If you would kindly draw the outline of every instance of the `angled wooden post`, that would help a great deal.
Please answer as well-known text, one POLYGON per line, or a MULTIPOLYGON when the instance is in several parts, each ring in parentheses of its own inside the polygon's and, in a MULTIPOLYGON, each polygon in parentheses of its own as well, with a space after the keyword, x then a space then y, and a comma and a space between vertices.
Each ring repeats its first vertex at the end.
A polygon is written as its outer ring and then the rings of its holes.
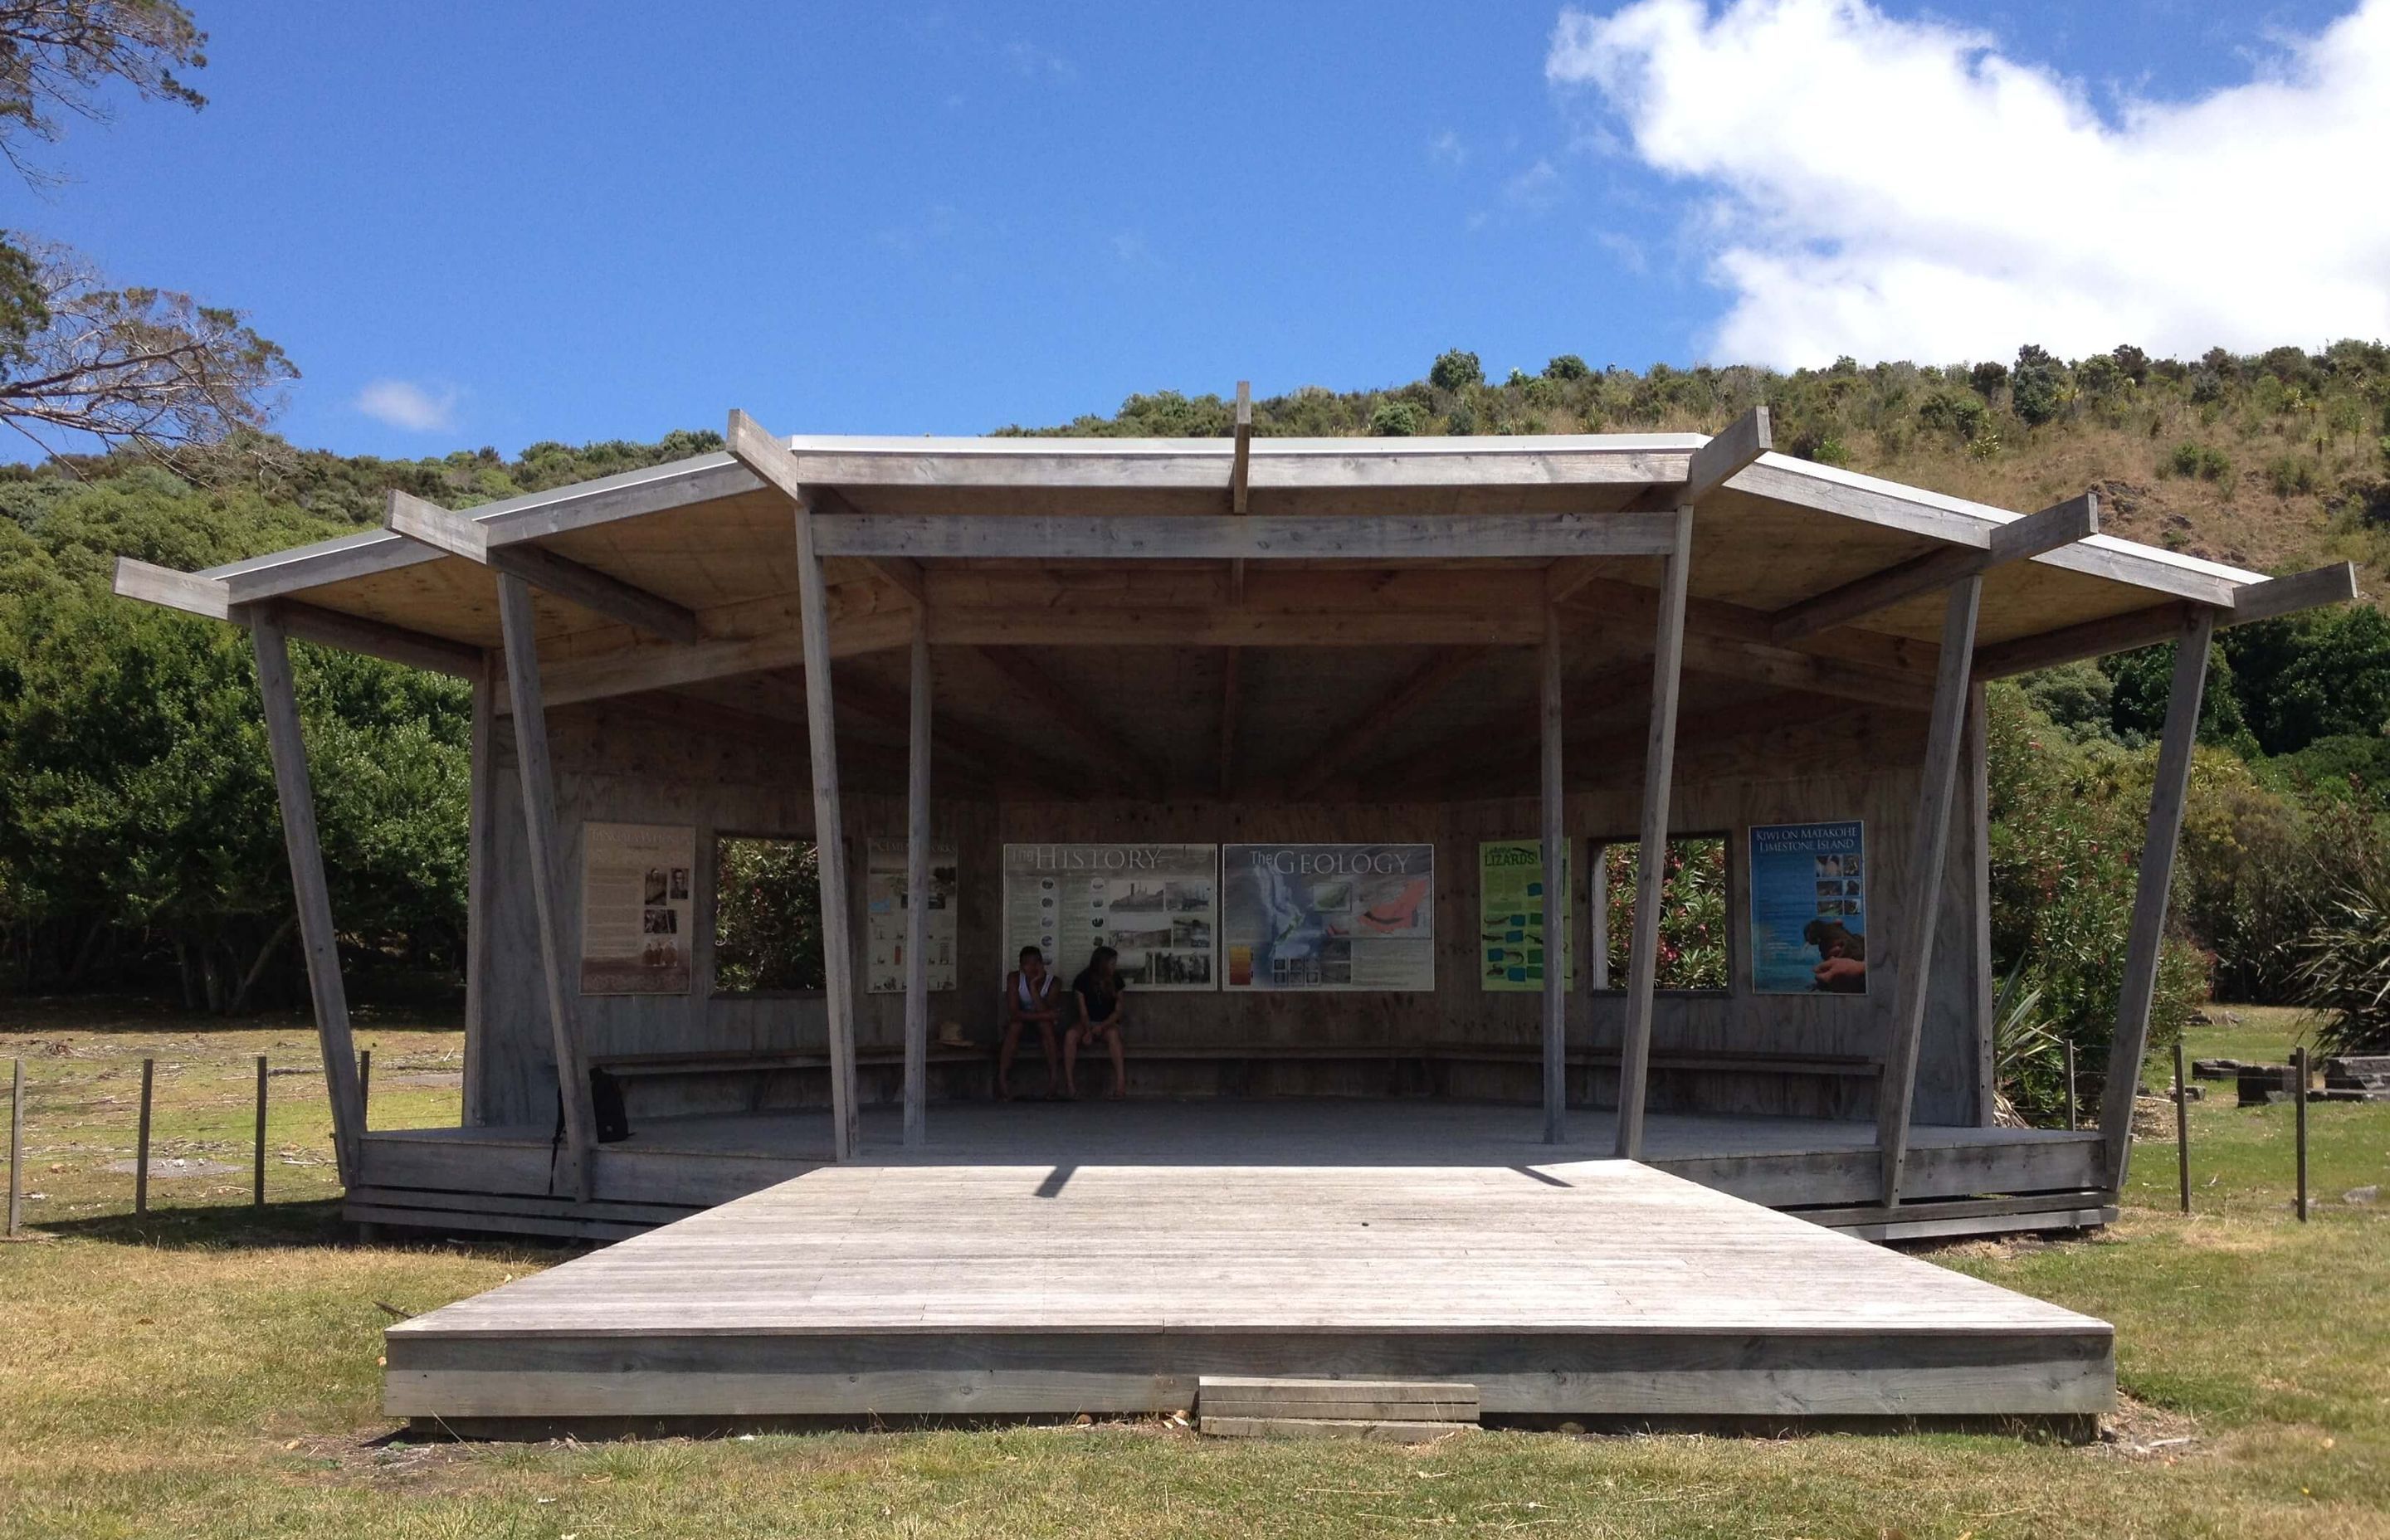
POLYGON ((9 1174, 6 1205, 6 1234, 13 1238, 21 1231, 21 1175, 25 1096, 22 1059, 12 1059, 10 1111, 9 1174))
POLYGON ((729 452, 791 499, 798 560, 800 624, 823 937, 827 1028, 832 1098, 832 1149, 835 1161, 850 1161, 856 1152, 858 1127, 855 1101, 854 967, 847 876, 837 759, 827 585, 815 536, 814 513, 795 456, 744 413, 732 411, 726 434, 729 452))
POLYGON ((1895 1206, 1907 1151, 1958 776, 1971 699, 1969 674, 1984 580, 1978 573, 1961 579, 1947 589, 1940 655, 1925 760, 1921 772, 1904 892, 1905 925, 1894 931, 1894 1010, 1876 1110, 1883 1205, 1895 1206))
POLYGON ((926 1143, 926 1067, 930 1025, 928 918, 932 882, 930 800, 932 734, 932 674, 925 616, 918 610, 910 653, 909 745, 907 786, 904 1122, 903 1143, 913 1148, 926 1143))
POLYGON ((148 1213, 148 1191, 149 1177, 155 1059, 146 1057, 142 1062, 135 1167, 135 1214, 139 1215, 148 1213))
POLYGON ((555 1057, 566 1144, 559 1153, 558 1185, 585 1200, 592 1191, 595 1118, 589 1079, 580 1045, 577 1021, 578 980, 570 969, 563 944, 564 902, 559 872, 555 796, 530 585, 521 578, 503 571, 497 577, 500 615, 523 805, 531 882, 534 902, 552 1048, 555 1057))
POLYGON ((2133 1107, 2147 1043, 2171 880, 2191 769, 2207 661, 2217 619, 2215 610, 2202 608, 2189 622, 2178 638, 2144 841, 2138 867, 2136 894, 2116 1021, 2106 1069, 2101 1105, 2105 1187, 2121 1192, 2128 1166, 2133 1107))
POLYGON ((292 879, 304 961, 329 1094, 338 1174, 344 1187, 358 1184, 364 1112, 339 956, 285 632, 280 622, 269 612, 253 621, 251 628, 267 736, 292 879))
POLYGON ((1562 773, 1563 712, 1561 625, 1557 606, 1545 607, 1545 634, 1541 652, 1541 821, 1543 914, 1542 1060, 1546 1144, 1560 1144, 1565 1141, 1567 969, 1565 965, 1565 866, 1566 841, 1562 773))
POLYGON ((1673 549, 1664 560, 1659 604, 1638 851, 1637 895, 1629 964, 1618 1099, 1615 1152, 1622 1159, 1640 1160, 1658 962, 1659 930, 1666 860, 1670 797, 1683 648, 1693 507, 1690 501, 1677 509, 1673 549))
POLYGON ((465 1033, 463 1040, 462 1113, 466 1126, 478 1126, 484 1122, 485 1091, 482 1084, 492 977, 498 964, 490 934, 496 878, 497 765, 495 744, 500 672, 496 656, 485 653, 480 674, 472 682, 472 709, 469 733, 465 1033))

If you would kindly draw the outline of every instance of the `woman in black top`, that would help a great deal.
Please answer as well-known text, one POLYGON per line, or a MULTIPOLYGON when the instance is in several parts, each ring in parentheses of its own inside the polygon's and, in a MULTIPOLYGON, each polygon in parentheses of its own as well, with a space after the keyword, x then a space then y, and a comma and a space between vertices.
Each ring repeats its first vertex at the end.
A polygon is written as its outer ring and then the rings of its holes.
POLYGON ((1073 980, 1073 990, 1079 1002, 1081 1020, 1066 1033, 1062 1066, 1067 1095, 1074 1098, 1079 1095, 1075 1083, 1075 1062, 1081 1044, 1102 1041, 1109 1049, 1113 1079, 1106 1098, 1118 1100, 1125 1096, 1124 1053, 1122 1033, 1125 984, 1118 978, 1116 951, 1109 946, 1097 946, 1086 968, 1073 980))

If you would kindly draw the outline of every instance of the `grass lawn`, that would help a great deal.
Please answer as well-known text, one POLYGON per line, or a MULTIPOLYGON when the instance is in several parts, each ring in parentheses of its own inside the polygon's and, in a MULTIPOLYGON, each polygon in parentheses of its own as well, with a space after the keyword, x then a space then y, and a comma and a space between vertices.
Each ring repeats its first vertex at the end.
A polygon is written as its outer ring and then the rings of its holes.
MULTIPOLYGON (((2312 1106, 2317 1219, 2302 1227, 2290 1215, 2291 1108, 2192 1107, 2195 1215, 2177 1215, 2171 1143, 2141 1146, 2122 1223, 2094 1238, 1946 1246, 1934 1260, 2114 1321, 2127 1405, 2115 1440, 2080 1449, 1976 1435, 1822 1436, 1779 1440, 1481 1432, 1423 1449, 1214 1443, 1157 1424, 514 1447, 401 1444, 379 1414, 378 1337, 391 1308, 420 1312, 552 1263, 564 1253, 536 1247, 351 1244, 337 1226, 320 1075, 273 1078, 267 1209, 248 1206, 254 1055, 298 1072, 312 1064, 312 1034, 288 1020, 225 1025, 130 1009, 0 1007, 0 1056, 23 1055, 31 1089, 27 1221, 50 1238, 0 1248, 0 1535, 611 1537, 675 1534, 1201 1536, 1398 1534, 1694 1535, 2390 1535, 2390 1203, 2348 1204, 2342 1193, 2390 1178, 2390 1105, 2312 1106), (154 1158, 186 1162, 152 1180, 150 1215, 130 1213, 139 1059, 159 1060, 154 1158)), ((378 1126, 456 1121, 458 1033, 367 1021, 378 1126)), ((2241 1009, 2192 1038, 2199 1056, 2281 1057, 2294 1028, 2288 1013, 2241 1009)))

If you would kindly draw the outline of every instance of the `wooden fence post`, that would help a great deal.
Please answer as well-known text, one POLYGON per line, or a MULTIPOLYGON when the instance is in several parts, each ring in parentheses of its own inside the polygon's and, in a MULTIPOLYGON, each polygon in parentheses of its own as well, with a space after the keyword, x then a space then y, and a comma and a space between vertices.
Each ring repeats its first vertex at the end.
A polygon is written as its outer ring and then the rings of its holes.
POLYGON ((2071 1037, 2064 1040, 2065 1092, 2065 1126, 2070 1131, 2076 1131, 2078 1127, 2078 1096, 2075 1044, 2071 1037))
POLYGON ((260 1054, 256 1058, 253 1170, 252 1174, 252 1206, 261 1209, 264 1206, 267 1130, 268 1083, 269 1075, 267 1055, 260 1054))
POLYGON ((2295 1111, 2296 1217, 2302 1224, 2309 1220, 2308 1146, 2308 1118, 2309 1051, 2304 1045, 2294 1050, 2295 1111))
POLYGON ((2174 1097, 2178 1136, 2179 1203, 2181 1212, 2187 1215, 2191 1212, 2191 1196, 2185 1070, 2183 1046, 2178 1037, 2173 1048, 2174 1072, 2174 1097))
POLYGON ((154 1078, 154 1059, 146 1058, 142 1061, 136 1155, 135 1212, 136 1215, 147 1213, 154 1078))
POLYGON ((6 1211, 6 1234, 12 1238, 19 1233, 21 1221, 21 1171, 23 1149, 24 1080, 22 1060, 20 1057, 12 1061, 9 1168, 6 1211))
POLYGON ((372 1053, 370 1047, 360 1050, 358 1070, 360 1132, 369 1128, 369 1098, 372 1053))

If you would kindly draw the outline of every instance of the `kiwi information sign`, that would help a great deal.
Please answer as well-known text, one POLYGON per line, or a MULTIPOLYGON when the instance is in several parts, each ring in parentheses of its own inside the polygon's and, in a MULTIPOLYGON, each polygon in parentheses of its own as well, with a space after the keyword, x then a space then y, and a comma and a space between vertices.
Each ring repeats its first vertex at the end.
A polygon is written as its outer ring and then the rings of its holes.
POLYGON ((1867 994, 1866 907, 1867 871, 1862 822, 1852 820, 1751 827, 1749 832, 1750 951, 1754 992, 1765 994, 1867 994))

